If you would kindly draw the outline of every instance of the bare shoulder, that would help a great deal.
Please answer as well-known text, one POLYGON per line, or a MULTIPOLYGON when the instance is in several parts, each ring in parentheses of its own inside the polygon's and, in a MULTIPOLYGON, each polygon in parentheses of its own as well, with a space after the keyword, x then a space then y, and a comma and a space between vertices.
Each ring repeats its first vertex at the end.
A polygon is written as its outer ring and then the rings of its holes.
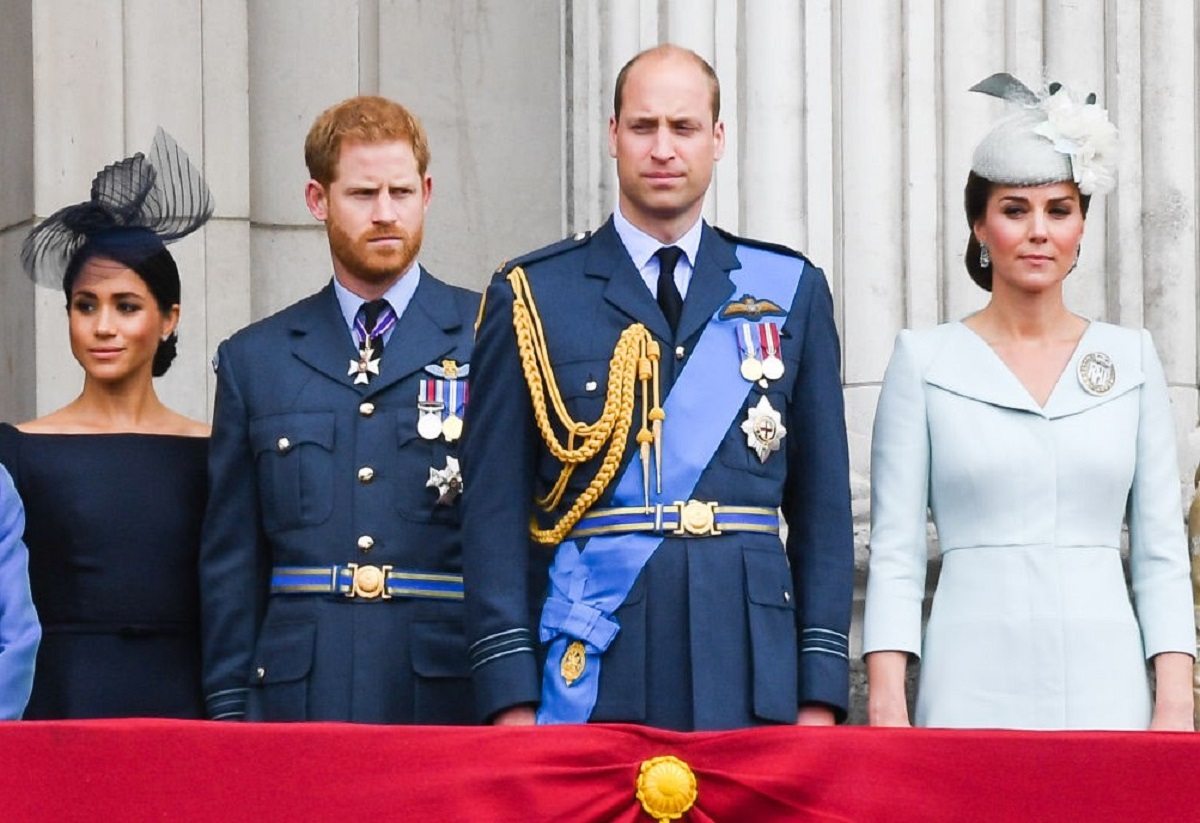
POLYGON ((72 413, 70 406, 57 410, 41 417, 15 424, 15 428, 26 434, 51 434, 76 433, 88 430, 77 415, 72 413))
POLYGON ((176 412, 170 411, 168 423, 168 429, 165 433, 189 437, 206 438, 211 435, 211 427, 208 423, 191 418, 176 412))

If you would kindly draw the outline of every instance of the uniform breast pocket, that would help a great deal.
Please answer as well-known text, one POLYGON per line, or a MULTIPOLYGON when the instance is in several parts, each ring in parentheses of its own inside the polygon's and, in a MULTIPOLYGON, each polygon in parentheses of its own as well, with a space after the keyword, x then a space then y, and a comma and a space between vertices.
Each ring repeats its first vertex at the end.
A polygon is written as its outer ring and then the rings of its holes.
MULTIPOLYGON (((590 424, 595 423, 600 417, 603 411, 606 397, 609 366, 608 360, 584 360, 554 365, 554 371, 558 388, 569 414, 576 423, 590 424)), ((552 403, 548 408, 552 421, 557 422, 552 403)))
POLYGON ((264 528, 270 532, 317 525, 326 521, 332 515, 333 499, 330 487, 333 477, 333 452, 335 440, 335 415, 328 412, 311 412, 267 416, 250 421, 249 435, 259 479, 258 483, 264 528))
POLYGON ((760 391, 752 388, 718 450, 719 459, 724 466, 757 476, 781 481, 786 477, 788 437, 794 434, 788 430, 788 398, 782 391, 760 391))
MULTIPOLYGON (((553 364, 553 369, 559 400, 574 423, 584 425, 597 423, 603 413, 606 396, 609 364, 607 360, 577 360, 553 364)), ((566 436, 564 422, 560 417, 559 406, 552 391, 547 386, 545 410, 550 424, 561 445, 579 449, 583 440, 579 436, 572 439, 566 436)), ((540 488, 547 489, 555 485, 563 464, 547 452, 543 456, 538 468, 540 488)), ((591 477, 591 471, 585 471, 576 475, 575 483, 587 481, 579 478, 591 477)), ((609 443, 605 441, 596 453, 601 456, 609 443)), ((635 427, 629 436, 633 437, 636 432, 635 427)))
MULTIPOLYGON (((457 467, 457 441, 447 442, 440 425, 434 437, 422 436, 418 428, 420 412, 415 407, 398 410, 396 419, 398 455, 394 481, 395 492, 394 499, 397 512, 407 520, 419 522, 457 523, 459 518, 459 502, 461 495, 461 476, 457 467)), ((435 433, 427 425, 423 428, 427 435, 435 433)))

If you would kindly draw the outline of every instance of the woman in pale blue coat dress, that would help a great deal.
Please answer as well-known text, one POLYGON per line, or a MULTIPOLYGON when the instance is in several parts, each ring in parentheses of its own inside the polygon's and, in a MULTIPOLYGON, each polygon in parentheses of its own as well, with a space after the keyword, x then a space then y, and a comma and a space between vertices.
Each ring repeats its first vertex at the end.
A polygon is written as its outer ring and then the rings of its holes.
POLYGON ((987 307, 960 322, 900 334, 885 377, 875 422, 872 456, 872 532, 864 633, 870 692, 867 714, 874 725, 908 725, 904 670, 910 654, 921 657, 915 723, 923 726, 1068 729, 1192 729, 1191 671, 1195 647, 1188 555, 1184 536, 1173 423, 1164 373, 1148 333, 1088 320, 1071 312, 1063 303, 1063 282, 1075 265, 1091 195, 1112 187, 1117 133, 1093 98, 1078 103, 1057 87, 1040 97, 1007 75, 995 75, 974 88, 1019 103, 1021 111, 1000 123, 976 149, 964 197, 972 235, 965 259, 972 278, 992 295, 987 307), (921 629, 927 559, 926 510, 933 511, 943 566, 923 639, 921 629), (1133 600, 1128 595, 1119 548, 1127 515, 1133 600), (1152 696, 1145 661, 1153 661, 1158 687, 1152 696))

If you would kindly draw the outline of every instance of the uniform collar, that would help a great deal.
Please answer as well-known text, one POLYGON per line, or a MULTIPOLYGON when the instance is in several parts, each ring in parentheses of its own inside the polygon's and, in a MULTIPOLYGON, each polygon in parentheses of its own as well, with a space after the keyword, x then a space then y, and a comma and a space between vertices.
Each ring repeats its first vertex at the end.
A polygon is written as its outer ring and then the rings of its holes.
MULTIPOLYGON (((667 245, 633 225, 621 212, 619 205, 613 212, 614 227, 632 261, 639 272, 645 269, 649 261, 660 248, 667 245)), ((701 238, 703 220, 697 219, 693 226, 671 245, 679 247, 686 257, 690 268, 695 268, 696 257, 701 238)))
MULTIPOLYGON (((401 319, 413 296, 420 282, 421 268, 415 260, 409 268, 382 296, 389 303, 397 317, 397 322, 401 319)), ((344 321, 352 339, 355 317, 365 300, 348 289, 334 276, 332 280, 333 289, 344 321)))

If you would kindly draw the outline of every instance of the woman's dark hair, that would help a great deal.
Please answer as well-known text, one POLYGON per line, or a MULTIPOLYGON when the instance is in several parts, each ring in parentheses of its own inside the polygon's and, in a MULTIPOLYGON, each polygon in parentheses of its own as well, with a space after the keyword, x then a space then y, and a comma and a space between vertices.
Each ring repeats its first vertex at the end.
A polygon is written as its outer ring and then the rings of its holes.
MULTIPOLYGON (((970 234, 964 257, 964 262, 968 272, 974 282, 989 293, 992 289, 992 266, 985 268, 980 265, 980 245, 974 233, 975 224, 984 218, 989 197, 997 184, 970 171, 964 190, 964 207, 970 234)), ((1086 218, 1091 197, 1080 193, 1081 214, 1086 218)))
MULTIPOLYGON (((90 236, 71 257, 63 276, 63 289, 69 305, 74 285, 83 266, 91 257, 100 256, 110 259, 132 270, 143 280, 162 312, 166 313, 181 301, 181 287, 177 265, 166 247, 152 231, 141 229, 117 229, 90 236)), ((177 354, 178 333, 172 332, 167 339, 160 341, 152 363, 152 376, 157 377, 164 375, 177 354)))

